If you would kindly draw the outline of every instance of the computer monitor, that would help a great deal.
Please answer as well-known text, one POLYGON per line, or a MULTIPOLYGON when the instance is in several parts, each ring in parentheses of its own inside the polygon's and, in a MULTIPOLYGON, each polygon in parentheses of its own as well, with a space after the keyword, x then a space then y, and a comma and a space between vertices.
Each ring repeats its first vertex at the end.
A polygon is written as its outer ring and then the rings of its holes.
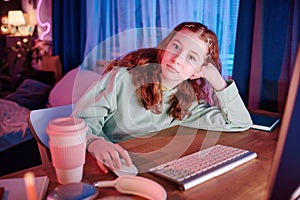
POLYGON ((293 73, 283 115, 276 148, 269 181, 268 190, 268 199, 273 200, 281 200, 300 199, 300 89, 299 85, 300 79, 300 45, 299 45, 294 67, 293 73))

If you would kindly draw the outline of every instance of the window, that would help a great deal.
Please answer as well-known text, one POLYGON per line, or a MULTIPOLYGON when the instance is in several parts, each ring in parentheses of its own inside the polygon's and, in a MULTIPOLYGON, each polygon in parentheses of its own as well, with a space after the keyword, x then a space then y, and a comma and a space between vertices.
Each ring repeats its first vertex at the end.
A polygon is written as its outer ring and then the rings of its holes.
POLYGON ((94 60, 93 63, 97 63, 95 59, 102 60, 107 60, 131 50, 142 47, 156 46, 164 34, 157 32, 157 28, 154 32, 152 27, 159 27, 170 30, 183 21, 197 21, 206 25, 218 35, 219 43, 220 55, 223 67, 223 74, 225 78, 232 75, 237 22, 239 0, 228 0, 224 1, 218 0, 188 0, 184 1, 180 0, 131 0, 99 1, 95 0, 87 2, 87 41, 85 51, 85 55, 91 57, 84 62, 83 67, 91 66, 90 59, 94 60), (93 52, 97 55, 91 54, 92 50, 98 44, 98 49, 93 52), (124 39, 126 34, 133 36, 129 39, 124 39), (141 30, 148 27, 147 31, 141 30), (140 40, 141 36, 145 38, 140 40), (103 44, 104 40, 107 43, 103 44), (109 56, 106 55, 108 52, 109 56))

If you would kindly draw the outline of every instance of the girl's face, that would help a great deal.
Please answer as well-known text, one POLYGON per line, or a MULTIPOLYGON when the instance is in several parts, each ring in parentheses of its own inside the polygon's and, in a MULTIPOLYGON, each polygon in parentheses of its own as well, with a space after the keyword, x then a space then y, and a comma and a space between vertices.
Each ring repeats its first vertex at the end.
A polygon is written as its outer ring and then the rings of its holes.
POLYGON ((162 83, 167 87, 172 88, 174 87, 183 81, 188 79, 194 76, 200 69, 204 62, 207 55, 208 50, 208 46, 204 41, 200 40, 198 34, 185 29, 178 31, 168 45, 162 57, 161 63, 162 73, 162 83))

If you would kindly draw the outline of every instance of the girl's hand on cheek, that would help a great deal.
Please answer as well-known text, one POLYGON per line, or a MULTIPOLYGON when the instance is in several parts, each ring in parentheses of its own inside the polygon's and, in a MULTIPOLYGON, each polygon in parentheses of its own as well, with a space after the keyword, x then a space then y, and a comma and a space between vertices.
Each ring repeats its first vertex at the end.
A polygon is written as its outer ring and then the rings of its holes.
POLYGON ((207 64, 209 65, 202 66, 199 72, 197 72, 201 75, 199 76, 205 79, 213 86, 216 91, 220 91, 226 88, 227 84, 223 77, 221 75, 216 67, 210 63, 207 64))

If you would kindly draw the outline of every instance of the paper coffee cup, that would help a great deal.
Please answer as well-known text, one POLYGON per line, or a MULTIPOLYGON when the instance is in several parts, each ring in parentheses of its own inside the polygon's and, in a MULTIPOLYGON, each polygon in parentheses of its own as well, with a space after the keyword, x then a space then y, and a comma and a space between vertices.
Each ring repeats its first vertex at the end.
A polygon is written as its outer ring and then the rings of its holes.
POLYGON ((65 184, 77 182, 81 182, 83 175, 83 166, 81 165, 80 167, 69 169, 62 169, 56 168, 56 173, 58 182, 61 184, 65 184))
POLYGON ((82 180, 83 170, 83 166, 85 162, 86 150, 86 133, 88 128, 83 120, 79 118, 67 117, 55 119, 49 122, 46 131, 49 136, 49 144, 52 161, 53 165, 55 169, 58 181, 61 184, 65 184, 75 182, 79 182, 82 180))

